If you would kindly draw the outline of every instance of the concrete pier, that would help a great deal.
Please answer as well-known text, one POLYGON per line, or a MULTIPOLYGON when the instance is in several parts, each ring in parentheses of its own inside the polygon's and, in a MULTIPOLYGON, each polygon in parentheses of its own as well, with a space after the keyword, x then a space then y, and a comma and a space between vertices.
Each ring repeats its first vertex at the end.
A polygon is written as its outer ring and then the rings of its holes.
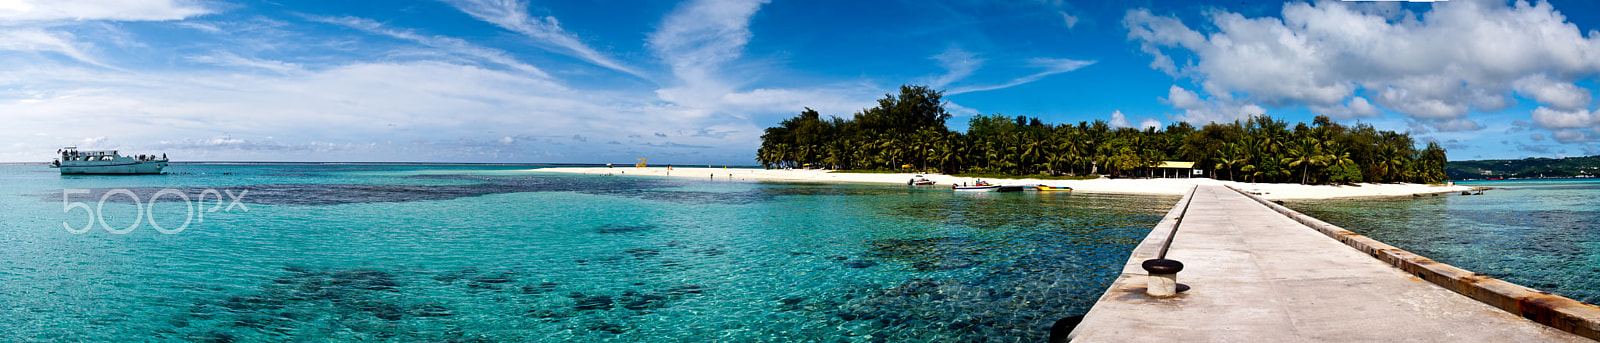
POLYGON ((1187 199, 1182 200, 1133 252, 1121 275, 1069 336, 1075 342, 1232 342, 1255 341, 1294 342, 1593 342, 1586 338, 1534 322, 1415 277, 1348 246, 1223 186, 1198 186, 1180 229, 1173 236, 1166 258, 1183 262, 1184 268, 1175 278, 1190 289, 1175 296, 1157 299, 1145 294, 1148 275, 1139 264, 1158 255, 1187 199))

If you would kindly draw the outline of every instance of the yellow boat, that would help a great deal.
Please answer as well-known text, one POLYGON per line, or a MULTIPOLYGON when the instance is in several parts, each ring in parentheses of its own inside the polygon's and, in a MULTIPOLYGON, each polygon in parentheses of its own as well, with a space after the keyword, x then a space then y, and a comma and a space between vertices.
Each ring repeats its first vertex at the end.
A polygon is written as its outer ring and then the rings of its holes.
POLYGON ((1040 185, 1034 187, 1039 191, 1070 191, 1073 189, 1070 187, 1063 186, 1061 187, 1040 185))

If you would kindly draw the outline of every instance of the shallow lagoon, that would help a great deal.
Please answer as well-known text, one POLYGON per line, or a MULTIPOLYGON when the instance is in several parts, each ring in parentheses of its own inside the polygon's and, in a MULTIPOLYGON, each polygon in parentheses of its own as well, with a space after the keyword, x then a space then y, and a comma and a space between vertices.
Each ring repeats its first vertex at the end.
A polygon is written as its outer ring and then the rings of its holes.
POLYGON ((166 176, 60 176, 41 166, 0 166, 0 247, 0 333, 6 341, 50 340, 247 341, 322 340, 353 341, 1042 341, 1055 319, 1085 313, 1117 273, 1131 250, 1178 197, 1040 193, 970 194, 887 185, 796 184, 527 173, 528 166, 175 165, 166 176), (171 192, 153 204, 149 198, 167 188, 194 198, 208 188, 244 194, 236 208, 211 200, 192 211, 171 192), (62 189, 85 189, 67 199, 96 208, 108 228, 133 231, 118 236, 96 225, 82 235, 67 231, 90 223, 83 208, 63 213, 62 189), (169 230, 195 218, 185 230, 170 235, 156 231, 136 208, 169 230))

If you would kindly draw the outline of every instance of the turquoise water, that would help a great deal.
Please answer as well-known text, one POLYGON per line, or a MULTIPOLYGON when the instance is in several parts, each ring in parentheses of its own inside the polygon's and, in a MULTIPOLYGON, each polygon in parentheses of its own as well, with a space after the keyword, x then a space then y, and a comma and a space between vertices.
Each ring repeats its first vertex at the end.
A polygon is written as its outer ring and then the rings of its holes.
POLYGON ((1600 303, 1600 224, 1600 180, 1528 180, 1470 183, 1462 184, 1497 188, 1474 196, 1445 195, 1436 197, 1368 198, 1339 200, 1285 201, 1288 207, 1350 230, 1418 254, 1462 268, 1589 303, 1600 303))
POLYGON ((965 194, 895 185, 800 184, 556 174, 522 171, 530 166, 330 165, 176 165, 160 176, 61 176, 42 166, 0 166, 0 341, 481 341, 739 341, 1042 341, 1055 319, 1084 313, 1115 276, 1128 254, 1178 197, 1035 193, 965 194))

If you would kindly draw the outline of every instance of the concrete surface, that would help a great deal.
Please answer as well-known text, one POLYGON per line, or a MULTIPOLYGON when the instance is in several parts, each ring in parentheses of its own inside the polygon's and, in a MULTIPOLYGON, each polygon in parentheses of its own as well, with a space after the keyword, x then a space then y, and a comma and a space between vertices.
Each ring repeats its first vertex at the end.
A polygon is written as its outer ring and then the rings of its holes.
POLYGON ((1192 288, 1172 298, 1156 299, 1144 295, 1146 275, 1138 264, 1157 255, 1187 197, 1178 204, 1133 252, 1121 275, 1069 336, 1076 342, 1230 342, 1253 341, 1300 342, 1587 342, 1591 340, 1527 320, 1404 273, 1222 186, 1200 186, 1166 257, 1185 263, 1177 281, 1192 288))

